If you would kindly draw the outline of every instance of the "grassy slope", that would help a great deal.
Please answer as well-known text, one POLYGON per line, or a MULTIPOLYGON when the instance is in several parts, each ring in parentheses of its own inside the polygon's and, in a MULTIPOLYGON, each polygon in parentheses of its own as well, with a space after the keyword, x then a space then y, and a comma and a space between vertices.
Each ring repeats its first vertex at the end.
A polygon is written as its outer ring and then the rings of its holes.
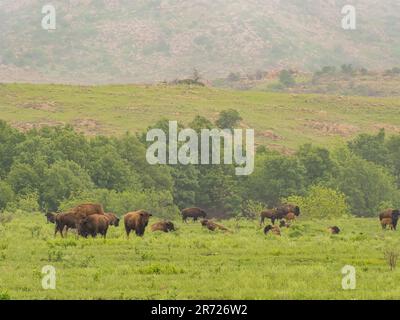
POLYGON ((377 131, 379 127, 387 127, 389 132, 400 130, 400 100, 396 98, 341 97, 317 95, 294 95, 282 93, 270 93, 251 91, 246 92, 208 88, 181 86, 95 86, 91 87, 56 85, 5 84, 0 87, 0 119, 19 125, 26 123, 68 123, 75 124, 77 128, 89 133, 121 134, 126 131, 138 132, 163 117, 188 123, 198 113, 214 121, 222 109, 233 108, 239 110, 243 118, 243 126, 255 129, 258 143, 296 148, 300 143, 313 142, 320 145, 331 145, 344 138, 348 138, 358 133, 377 131), (336 124, 340 125, 339 131, 319 129, 319 125, 335 128, 336 124), (268 136, 268 129, 280 137, 276 140, 268 136), (81 123, 82 119, 95 120, 94 124, 81 123), (310 127, 310 122, 318 125, 314 128, 310 127))
POLYGON ((299 219, 290 229, 284 229, 282 237, 278 238, 271 235, 265 237, 255 221, 225 221, 226 225, 233 230, 233 234, 213 233, 201 228, 199 223, 178 224, 179 232, 168 234, 156 234, 147 232, 143 238, 132 237, 129 241, 125 239, 122 226, 110 230, 108 239, 77 239, 71 233, 67 239, 53 238, 53 225, 45 224, 42 215, 16 217, 11 223, 0 225, 0 294, 15 299, 82 299, 109 299, 113 298, 132 299, 186 299, 190 298, 219 299, 340 299, 398 299, 400 295, 398 284, 400 280, 400 270, 391 271, 384 258, 386 247, 398 247, 400 233, 381 230, 377 219, 354 218, 320 222, 299 219), (341 268, 347 264, 355 266, 357 274, 357 288, 353 291, 343 291, 341 285, 342 279, 341 268), (53 265, 57 272, 57 290, 43 290, 41 286, 41 268, 46 265, 53 265), (343 228, 339 236, 330 236, 325 229, 332 222, 343 228))

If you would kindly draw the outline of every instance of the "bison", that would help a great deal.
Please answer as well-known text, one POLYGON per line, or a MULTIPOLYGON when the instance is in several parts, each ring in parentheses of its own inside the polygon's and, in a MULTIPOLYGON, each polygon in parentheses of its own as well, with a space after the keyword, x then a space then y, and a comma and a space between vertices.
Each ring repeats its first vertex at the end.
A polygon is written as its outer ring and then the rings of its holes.
MULTIPOLYGON (((397 224, 399 218, 400 212, 400 210, 396 209, 388 209, 380 213, 379 218, 381 222, 381 226, 382 224, 382 220, 385 219, 389 219, 393 220, 391 222, 392 227, 390 227, 394 230, 396 230, 397 224)), ((388 222, 387 220, 386 222, 388 222)), ((386 227, 386 224, 385 225, 386 227)))
POLYGON ((174 224, 170 221, 162 221, 155 223, 150 227, 152 232, 159 231, 166 232, 175 231, 175 229, 174 224))
POLYGON ((267 235, 271 230, 272 234, 279 236, 281 235, 280 228, 278 226, 274 225, 267 225, 264 229, 264 234, 267 235))
POLYGON ((182 210, 181 212, 182 218, 184 222, 187 222, 187 218, 193 218, 194 221, 197 221, 199 217, 205 219, 207 216, 206 212, 203 210, 199 208, 195 207, 192 208, 187 208, 182 210))
POLYGON ((143 236, 149 221, 149 218, 153 215, 143 210, 138 210, 140 211, 131 212, 127 213, 124 217, 124 221, 126 233, 128 238, 131 231, 134 230, 137 236, 143 236))
POLYGON ((203 227, 207 227, 210 231, 220 230, 224 231, 231 232, 230 230, 223 226, 212 221, 205 219, 204 218, 201 222, 201 223, 203 227))
POLYGON ((295 217, 300 215, 300 209, 299 207, 292 204, 285 204, 280 206, 275 209, 276 213, 274 215, 271 219, 271 220, 274 225, 275 221, 276 220, 280 220, 285 218, 289 213, 293 213, 295 217))
POLYGON ((97 214, 103 215, 105 214, 103 208, 101 204, 89 203, 85 203, 87 204, 82 204, 75 207, 67 211, 69 212, 79 216, 83 218, 90 215, 97 214))
POLYGON ((119 226, 120 218, 114 214, 112 213, 105 213, 105 214, 109 219, 110 225, 117 227, 119 226))
POLYGON ((56 236, 58 231, 60 233, 61 237, 64 237, 63 231, 66 229, 65 234, 66 236, 69 229, 78 229, 80 221, 80 220, 79 216, 75 214, 70 212, 65 212, 67 213, 62 213, 58 214, 55 218, 55 231, 54 236, 56 236))
POLYGON ((113 220, 113 217, 108 216, 104 214, 91 214, 79 221, 79 235, 86 237, 90 234, 93 238, 97 236, 97 234, 101 234, 105 239, 106 237, 109 226, 113 220))
POLYGON ((388 225, 391 230, 394 230, 393 222, 392 218, 384 218, 380 221, 381 223, 382 229, 384 229, 385 230, 388 225))
POLYGON ((264 223, 265 218, 271 219, 271 221, 275 222, 275 218, 276 210, 274 209, 269 209, 262 211, 260 214, 260 225, 263 225, 264 223))
POLYGON ((340 228, 336 226, 331 226, 333 227, 329 227, 328 230, 331 234, 339 234, 340 232, 340 228))
POLYGON ((51 223, 55 224, 57 214, 53 213, 47 212, 45 215, 47 222, 47 223, 51 223))

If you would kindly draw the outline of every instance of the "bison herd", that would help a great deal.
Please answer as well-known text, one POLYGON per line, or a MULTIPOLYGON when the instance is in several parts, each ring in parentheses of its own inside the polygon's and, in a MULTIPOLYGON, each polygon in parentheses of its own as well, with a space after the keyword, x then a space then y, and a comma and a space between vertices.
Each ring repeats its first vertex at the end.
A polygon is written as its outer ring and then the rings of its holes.
MULTIPOLYGON (((91 203, 79 205, 65 212, 59 213, 46 213, 47 221, 55 224, 55 228, 54 237, 59 232, 62 238, 67 235, 69 229, 75 229, 77 234, 86 238, 89 236, 95 237, 100 234, 105 239, 110 226, 119 227, 120 218, 116 214, 104 212, 102 205, 91 203)), ((289 227, 294 220, 300 215, 300 208, 292 204, 285 204, 272 209, 268 209, 260 213, 260 225, 264 224, 266 218, 271 220, 272 224, 268 225, 264 228, 264 234, 282 235, 280 228, 289 227), (279 220, 279 226, 274 223, 279 220)), ((144 210, 136 210, 138 211, 129 212, 123 216, 124 224, 127 237, 133 232, 138 236, 143 236, 152 214, 144 210)), ((189 217, 195 221, 201 218, 201 225, 211 231, 219 230, 226 232, 232 232, 222 225, 207 219, 207 214, 203 209, 197 208, 186 208, 181 211, 182 220, 186 223, 189 217)), ((399 209, 387 209, 379 215, 380 222, 383 229, 389 228, 395 231, 400 213, 399 209)), ((167 232, 175 231, 176 229, 173 222, 165 220, 154 223, 150 226, 150 230, 154 232, 158 231, 167 232)), ((336 226, 332 226, 327 229, 332 234, 338 234, 341 230, 336 226)))

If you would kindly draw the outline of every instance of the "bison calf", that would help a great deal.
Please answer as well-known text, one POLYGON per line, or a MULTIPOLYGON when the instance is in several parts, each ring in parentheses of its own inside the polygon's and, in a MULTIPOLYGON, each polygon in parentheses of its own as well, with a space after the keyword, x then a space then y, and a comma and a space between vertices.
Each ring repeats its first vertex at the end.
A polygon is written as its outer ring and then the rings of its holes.
POLYGON ((124 217, 124 221, 126 233, 128 238, 131 231, 134 230, 137 236, 143 236, 149 221, 149 218, 153 215, 143 210, 138 210, 140 211, 131 212, 127 213, 124 217))
POLYGON ((170 221, 162 221, 155 223, 150 227, 152 232, 159 231, 166 232, 175 231, 175 229, 174 224, 170 221))
POLYGON ((201 223, 203 227, 207 227, 210 231, 220 230, 228 232, 232 232, 230 230, 223 226, 212 221, 205 219, 201 221, 201 223))
POLYGON ((270 232, 272 232, 272 234, 279 236, 281 235, 280 228, 278 226, 272 225, 267 225, 264 229, 264 234, 266 235, 270 232))
POLYGON ((331 234, 339 234, 340 232, 340 228, 336 226, 331 226, 333 227, 329 227, 328 230, 331 234))

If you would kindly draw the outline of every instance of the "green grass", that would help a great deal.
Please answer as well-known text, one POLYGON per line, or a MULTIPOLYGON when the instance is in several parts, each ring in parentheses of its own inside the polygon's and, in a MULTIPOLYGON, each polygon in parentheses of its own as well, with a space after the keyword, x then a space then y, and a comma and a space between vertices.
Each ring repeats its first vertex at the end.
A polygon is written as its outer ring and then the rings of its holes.
POLYGON ((1 84, 0 89, 0 118, 22 128, 28 123, 38 123, 47 124, 68 123, 89 134, 121 134, 127 131, 134 132, 142 131, 162 118, 180 121, 186 125, 198 114, 205 116, 211 120, 216 120, 220 111, 230 108, 238 109, 243 118, 242 126, 256 129, 256 143, 268 145, 272 147, 295 149, 301 144, 309 142, 320 145, 332 146, 340 141, 348 139, 362 132, 377 132, 380 127, 386 127, 389 133, 400 132, 400 100, 395 98, 343 97, 306 94, 298 95, 283 93, 271 93, 252 91, 240 91, 184 86, 139 86, 135 85, 105 86, 87 86, 12 84, 1 84), (319 127, 334 128, 339 124, 339 130, 325 131, 319 127), (279 137, 274 138, 267 134, 270 130, 279 137), (92 121, 90 124, 79 122, 86 119, 92 121))
POLYGON ((11 221, 0 226, 0 296, 4 299, 396 299, 400 298, 400 269, 391 270, 384 258, 384 251, 388 248, 399 248, 400 232, 382 231, 377 219, 350 218, 333 221, 315 221, 300 219, 289 229, 283 229, 282 237, 264 236, 256 221, 223 221, 232 230, 232 234, 214 233, 202 228, 199 223, 183 224, 177 221, 178 231, 170 234, 146 232, 143 238, 133 236, 127 241, 123 232, 123 226, 111 229, 107 239, 77 239, 72 233, 65 239, 53 238, 53 225, 46 223, 41 215, 18 216, 11 221), (57 290, 44 290, 41 286, 41 268, 46 265, 55 266, 57 274, 57 290), (341 286, 342 277, 341 270, 344 265, 352 265, 357 269, 357 290, 343 290, 341 286), (342 230, 341 235, 333 236, 327 233, 326 227, 333 224, 339 225, 342 230))

